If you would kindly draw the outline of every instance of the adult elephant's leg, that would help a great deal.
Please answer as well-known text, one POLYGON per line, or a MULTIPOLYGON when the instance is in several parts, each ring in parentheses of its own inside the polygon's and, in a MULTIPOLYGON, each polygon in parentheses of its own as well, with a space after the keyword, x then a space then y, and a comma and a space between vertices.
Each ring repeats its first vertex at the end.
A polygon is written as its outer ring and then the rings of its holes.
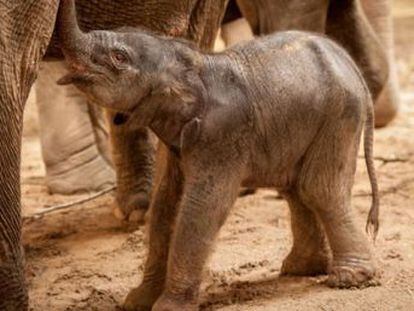
POLYGON ((376 126, 385 126, 394 118, 397 112, 399 103, 398 86, 398 81, 396 69, 394 47, 393 21, 392 18, 392 1, 388 0, 362 0, 362 5, 369 21, 378 37, 387 55, 389 66, 389 75, 388 80, 375 105, 376 126))
POLYGON ((21 243, 20 194, 20 160, 22 117, 24 104, 27 98, 30 88, 34 81, 40 59, 43 55, 52 32, 57 8, 57 1, 45 0, 30 1, 24 0, 16 0, 12 1, 0 1, 0 10, 1 14, 0 25, 0 142, 0 281, 0 310, 26 310, 28 306, 27 290, 24 278, 23 257, 21 243))
POLYGON ((344 46, 353 58, 361 70, 371 92, 373 99, 377 100, 387 82, 389 73, 389 68, 386 54, 377 34, 374 31, 364 13, 363 9, 359 0, 332 0, 329 6, 326 29, 326 33, 344 46))
POLYGON ((68 194, 77 192, 101 190, 114 184, 115 180, 115 173, 102 156, 97 147, 97 141, 90 115, 90 109, 84 96, 72 86, 57 86, 56 82, 66 71, 63 62, 45 62, 42 66, 36 86, 40 126, 40 134, 43 158, 46 168, 46 182, 50 192, 68 194))
POLYGON ((189 23, 187 31, 182 35, 193 41, 202 49, 211 51, 214 47, 214 43, 224 15, 228 0, 191 0, 193 8, 191 12, 189 23))
MULTIPOLYGON (((23 114, 24 98, 19 94, 20 90, 14 90, 12 84, 16 82, 16 77, 12 75, 13 66, 11 60, 6 60, 6 63, 0 63, 0 145, 1 149, 0 156, 0 299, 0 310, 26 310, 28 306, 27 303, 27 293, 24 275, 24 266, 23 253, 21 247, 20 190, 20 181, 19 177, 20 163, 21 131, 21 123, 23 114)), ((5 61, 5 56, 0 50, 0 62, 5 61)))
POLYGON ((236 0, 239 7, 243 15, 248 21, 255 35, 268 34, 278 31, 293 29, 320 32, 324 32, 328 5, 328 0, 310 0, 306 1, 298 0, 264 0, 260 1, 244 0, 236 0))

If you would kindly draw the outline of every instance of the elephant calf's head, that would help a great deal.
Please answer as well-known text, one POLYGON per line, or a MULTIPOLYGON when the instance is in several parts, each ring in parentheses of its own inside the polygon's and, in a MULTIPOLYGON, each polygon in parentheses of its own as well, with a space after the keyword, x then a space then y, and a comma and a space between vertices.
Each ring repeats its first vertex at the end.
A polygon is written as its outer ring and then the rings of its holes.
MULTIPOLYGON (((126 114, 130 113, 145 103, 147 98, 152 98, 151 107, 141 107, 140 109, 147 112, 156 110, 157 99, 163 99, 177 93, 188 99, 191 91, 185 89, 180 81, 187 80, 189 67, 194 68, 198 53, 187 43, 152 34, 141 29, 122 29, 118 31, 93 31, 85 34, 80 30, 76 20, 74 0, 62 0, 59 10, 58 23, 58 29, 63 52, 69 65, 70 72, 59 80, 58 85, 73 84, 86 94, 90 100, 110 109, 126 114)), ((126 118, 118 117, 117 122, 124 123, 126 118)), ((183 104, 189 101, 183 100, 179 109, 187 108, 183 104)), ((140 115, 144 119, 150 116, 140 115)))

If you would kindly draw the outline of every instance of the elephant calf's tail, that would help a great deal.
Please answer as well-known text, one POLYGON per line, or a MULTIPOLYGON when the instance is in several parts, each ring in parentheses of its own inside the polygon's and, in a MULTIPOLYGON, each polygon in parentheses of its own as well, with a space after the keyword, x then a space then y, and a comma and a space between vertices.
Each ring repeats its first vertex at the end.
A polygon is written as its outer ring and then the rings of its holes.
POLYGON ((379 227, 379 195, 378 186, 374 163, 373 158, 373 150, 374 128, 374 117, 373 104, 370 96, 368 100, 367 111, 367 118, 365 123, 364 138, 364 146, 365 160, 368 174, 370 181, 372 192, 372 203, 367 220, 366 228, 366 232, 372 235, 375 241, 378 231, 379 227))

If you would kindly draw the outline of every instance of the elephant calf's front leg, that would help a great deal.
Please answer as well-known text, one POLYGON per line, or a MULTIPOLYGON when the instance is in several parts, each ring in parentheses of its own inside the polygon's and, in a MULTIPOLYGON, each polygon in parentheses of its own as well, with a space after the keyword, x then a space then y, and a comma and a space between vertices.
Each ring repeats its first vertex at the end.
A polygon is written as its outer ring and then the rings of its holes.
POLYGON ((133 221, 142 221, 149 206, 154 171, 156 140, 155 136, 149 129, 145 128, 137 130, 127 130, 121 125, 118 126, 113 124, 114 114, 109 113, 111 128, 111 139, 112 145, 114 166, 117 177, 117 190, 115 202, 114 212, 118 219, 127 219, 133 221))
POLYGON ((182 182, 181 172, 179 171, 178 164, 175 157, 162 145, 158 153, 158 160, 163 162, 157 167, 162 175, 155 189, 156 189, 150 212, 149 227, 149 251, 147 260, 145 266, 143 281, 137 288, 132 289, 128 295, 124 304, 124 309, 129 310, 140 311, 151 310, 152 306, 161 294, 164 288, 169 245, 172 225, 176 215, 176 209, 181 192, 182 182), (166 165, 165 169, 159 167, 166 165))
POLYGON ((180 205, 174 230, 169 253, 165 290, 160 298, 153 307, 152 311, 171 311, 175 310, 188 311, 198 310, 198 292, 204 266, 213 246, 217 233, 227 217, 230 208, 237 197, 240 183, 236 172, 228 173, 233 170, 222 170, 232 176, 222 176, 222 173, 216 172, 210 169, 198 170, 196 172, 209 172, 199 176, 185 177, 184 193, 180 205))

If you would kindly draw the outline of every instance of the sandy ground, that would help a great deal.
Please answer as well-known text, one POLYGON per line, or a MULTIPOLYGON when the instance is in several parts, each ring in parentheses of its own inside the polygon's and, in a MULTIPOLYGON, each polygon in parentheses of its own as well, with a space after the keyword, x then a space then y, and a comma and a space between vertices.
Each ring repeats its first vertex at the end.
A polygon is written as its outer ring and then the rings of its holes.
MULTIPOLYGON (((239 199, 221 232, 214 254, 211 259, 202 288, 202 310, 249 310, 414 310, 414 210, 412 204, 414 193, 414 73, 414 10, 405 10, 403 6, 396 11, 396 36, 398 63, 402 88, 402 107, 398 119, 389 127, 376 131, 375 162, 380 182, 382 204, 380 233, 374 248, 382 275, 382 285, 361 290, 339 290, 327 288, 323 284, 324 278, 301 278, 279 277, 280 265, 290 248, 291 240, 288 209, 285 201, 277 199, 275 191, 261 190, 255 195, 239 199)), ((91 202, 74 207, 68 211, 48 215, 41 219, 24 221, 24 243, 27 259, 27 276, 29 281, 31 305, 31 310, 117 310, 131 287, 136 286, 141 278, 146 249, 143 226, 125 224, 115 220, 110 211, 111 193, 91 202)), ((44 170, 40 155, 39 140, 27 135, 24 139, 22 173, 23 214, 28 216, 51 205, 75 200, 83 196, 65 196, 49 195, 44 185, 44 170)), ((361 153, 353 196, 353 208, 361 228, 363 229, 370 204, 370 189, 363 159, 361 153)))

